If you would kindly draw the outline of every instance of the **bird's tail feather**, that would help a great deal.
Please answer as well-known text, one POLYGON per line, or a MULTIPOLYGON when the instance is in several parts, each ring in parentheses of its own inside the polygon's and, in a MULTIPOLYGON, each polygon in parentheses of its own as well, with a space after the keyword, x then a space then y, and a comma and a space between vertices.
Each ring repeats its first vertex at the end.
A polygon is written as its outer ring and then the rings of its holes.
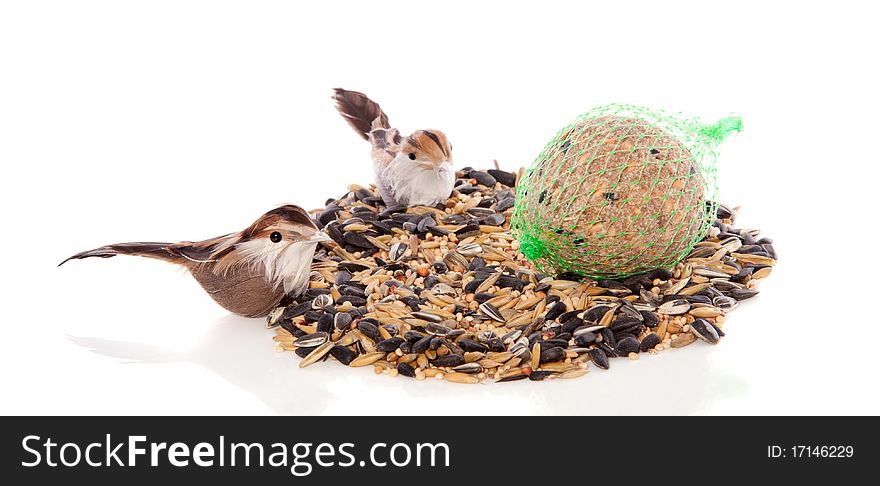
POLYGON ((78 253, 66 259, 58 265, 60 266, 72 259, 81 259, 93 257, 107 258, 119 255, 133 255, 154 258, 174 263, 179 263, 182 258, 179 254, 171 249, 173 243, 147 242, 132 242, 107 245, 94 249, 78 253))
POLYGON ((371 100, 363 93, 336 88, 332 97, 336 102, 336 108, 353 129, 366 140, 369 140, 369 135, 370 131, 376 128, 380 128, 389 129, 390 125, 387 117, 379 105, 371 100))

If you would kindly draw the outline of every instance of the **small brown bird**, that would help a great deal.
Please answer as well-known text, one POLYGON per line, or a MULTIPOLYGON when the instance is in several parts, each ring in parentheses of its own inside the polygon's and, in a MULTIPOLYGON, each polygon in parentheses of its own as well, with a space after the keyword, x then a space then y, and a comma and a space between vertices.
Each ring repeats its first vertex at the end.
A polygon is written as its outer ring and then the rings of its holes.
POLYGON ((119 255, 133 255, 154 258, 181 265, 186 268, 216 302, 231 312, 248 317, 266 316, 287 295, 296 296, 306 289, 315 250, 320 242, 330 240, 303 209, 294 205, 285 205, 267 212, 243 231, 198 242, 161 243, 139 242, 114 244, 79 253, 65 260, 59 266, 72 259, 95 257, 107 258, 119 255))
POLYGON ((337 110, 359 135, 371 143, 373 164, 378 192, 387 206, 435 205, 447 199, 451 193, 455 179, 451 155, 451 146, 443 133, 436 130, 419 130, 407 137, 402 137, 397 129, 392 129, 387 116, 377 104, 362 93, 336 88, 332 97, 336 103, 337 110))

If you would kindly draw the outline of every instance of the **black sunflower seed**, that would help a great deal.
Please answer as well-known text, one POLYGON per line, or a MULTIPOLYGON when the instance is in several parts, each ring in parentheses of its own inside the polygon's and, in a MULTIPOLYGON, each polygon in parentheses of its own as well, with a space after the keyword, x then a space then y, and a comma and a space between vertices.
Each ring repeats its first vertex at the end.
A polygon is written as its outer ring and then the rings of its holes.
POLYGON ((634 328, 641 326, 642 324, 640 320, 633 317, 626 316, 622 316, 617 318, 611 323, 610 328, 614 333, 622 332, 626 332, 634 328))
POLYGON ((305 334, 305 332, 301 330, 293 324, 291 320, 280 320, 280 326, 284 329, 291 333, 295 337, 299 337, 305 334))
POLYGON ((600 349, 596 348, 589 351, 589 355, 592 362, 598 367, 605 370, 609 369, 609 363, 607 355, 600 349))
POLYGON ((490 293, 476 293, 474 297, 477 302, 481 304, 482 303, 493 298, 498 297, 494 294, 490 293))
POLYGON ((425 335, 416 331, 408 330, 403 335, 404 339, 409 342, 414 343, 420 340, 425 337, 425 335))
MULTIPOLYGON (((495 213, 484 218, 482 221, 484 224, 492 226, 501 226, 506 222, 506 217, 501 214, 495 213)), ((503 210, 508 208, 504 208, 503 210)))
POLYGON ((324 313, 323 311, 315 310, 309 310, 302 315, 307 323, 313 323, 317 322, 324 313))
POLYGON ((496 180, 493 176, 486 172, 478 171, 475 170, 470 172, 470 178, 474 179, 480 184, 486 186, 490 188, 494 187, 496 180))
POLYGON ((640 344, 638 340, 633 336, 629 336, 624 338, 617 342, 615 349, 616 353, 620 356, 627 356, 629 353, 634 352, 638 353, 640 348, 640 344))
POLYGON ((516 175, 512 173, 506 171, 494 169, 490 169, 486 171, 490 175, 495 178, 495 180, 505 186, 510 187, 514 187, 516 182, 516 175))
POLYGON ((691 330, 697 337, 706 342, 712 344, 717 344, 720 338, 714 326, 704 319, 699 318, 694 320, 694 322, 690 324, 691 330))
POLYGON ((332 221, 335 221, 337 214, 342 208, 335 206, 330 206, 325 208, 325 210, 320 213, 317 218, 320 223, 325 226, 332 221))
POLYGON ((639 348, 641 352, 646 352, 654 347, 660 343, 660 339, 658 335, 652 332, 646 335, 642 340, 640 344, 639 348))
POLYGON ((556 319, 566 312, 567 308, 565 303, 560 301, 554 304, 547 312, 545 316, 545 320, 551 321, 556 319))
POLYGON ((595 306, 586 311, 583 316, 583 321, 586 322, 596 323, 601 319, 610 308, 606 306, 595 306))
POLYGON ((552 339, 547 339, 538 341, 540 345, 542 350, 551 348, 555 347, 559 347, 564 349, 568 344, 568 339, 554 338, 550 338, 552 339))
POLYGON ((616 345, 616 339, 612 330, 607 328, 601 329, 601 334, 603 339, 603 343, 608 345, 609 347, 614 348, 616 345))
POLYGON ((344 242, 349 244, 353 246, 365 249, 370 248, 374 248, 374 245, 367 240, 362 234, 354 232, 346 232, 343 236, 344 242))
POLYGON ((405 342, 403 338, 399 337, 394 337, 381 341, 376 344, 377 351, 388 352, 392 352, 396 350, 401 344, 405 342))
POLYGON ((727 293, 727 296, 731 297, 739 301, 745 300, 753 297, 759 293, 758 291, 750 289, 735 289, 727 293))
POLYGON ((357 353, 345 347, 337 345, 330 349, 329 354, 341 363, 345 365, 349 365, 351 361, 357 357, 357 353))
POLYGON ((439 356, 430 362, 437 367, 451 367, 458 366, 464 364, 465 360, 462 356, 455 354, 448 354, 443 356, 439 356))
POLYGON ((584 321, 577 317, 573 317, 563 322, 562 327, 562 333, 573 333, 575 329, 576 329, 584 325, 584 321))
POLYGON ((557 373, 552 371, 542 370, 533 370, 528 376, 529 380, 534 381, 541 381, 548 377, 557 373))
POLYGON ((475 279, 467 283, 463 289, 465 293, 475 293, 477 289, 485 280, 485 278, 481 279, 475 279))
POLYGON ((469 339, 459 339, 456 343, 461 349, 467 352, 472 352, 476 351, 481 352, 486 352, 490 349, 486 345, 469 339))
POLYGON ((320 332, 329 333, 332 331, 334 322, 334 315, 330 313, 324 313, 318 320, 316 326, 316 330, 320 332))
POLYGON ((469 271, 477 270, 486 266, 486 263, 484 259, 476 255, 471 261, 468 267, 469 271))
POLYGON ((576 345, 582 347, 586 347, 591 345, 596 342, 596 337, 595 333, 591 332, 584 332, 575 336, 574 339, 576 345))
POLYGON ((294 304, 287 307, 282 314, 281 319, 286 320, 292 319, 301 315, 310 310, 311 310, 311 301, 306 301, 299 304, 294 304))
POLYGON ((397 363, 397 370, 400 375, 413 378, 415 377, 415 370, 410 364, 406 363, 397 363))
POLYGON ((497 337, 491 339, 485 343, 488 347, 490 351, 497 352, 502 352, 506 350, 506 348, 501 339, 497 337))
POLYGON ((541 351, 540 359, 540 363, 544 364, 543 363, 559 361, 565 359, 565 350, 561 347, 553 347, 541 351))
POLYGON ((651 328, 656 327, 659 323, 659 318, 656 313, 649 311, 641 311, 643 318, 643 324, 647 327, 651 328))
POLYGON ((432 339, 435 337, 431 335, 427 335, 413 343, 411 351, 415 353, 422 353, 429 349, 432 339))
POLYGON ((500 287, 510 288, 517 291, 522 291, 525 286, 526 286, 527 282, 515 277, 506 275, 502 275, 496 282, 496 285, 500 287))
POLYGON ((500 213, 505 211, 513 207, 515 203, 515 200, 512 196, 507 198, 501 199, 496 203, 495 210, 500 213))
POLYGON ((352 315, 346 312, 338 312, 334 317, 334 326, 336 329, 343 330, 349 328, 350 325, 353 319, 352 315))
POLYGON ((363 319, 358 322, 357 327, 359 331, 367 337, 374 341, 379 340, 379 334, 378 327, 376 324, 365 319, 363 319))

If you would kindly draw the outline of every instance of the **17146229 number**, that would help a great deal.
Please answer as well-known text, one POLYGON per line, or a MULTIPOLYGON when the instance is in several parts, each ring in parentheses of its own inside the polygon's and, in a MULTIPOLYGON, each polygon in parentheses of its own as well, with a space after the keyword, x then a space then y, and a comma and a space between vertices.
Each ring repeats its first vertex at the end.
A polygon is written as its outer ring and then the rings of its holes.
POLYGON ((792 457, 797 458, 851 458, 854 453, 854 448, 850 445, 821 445, 794 445, 789 448, 792 457))

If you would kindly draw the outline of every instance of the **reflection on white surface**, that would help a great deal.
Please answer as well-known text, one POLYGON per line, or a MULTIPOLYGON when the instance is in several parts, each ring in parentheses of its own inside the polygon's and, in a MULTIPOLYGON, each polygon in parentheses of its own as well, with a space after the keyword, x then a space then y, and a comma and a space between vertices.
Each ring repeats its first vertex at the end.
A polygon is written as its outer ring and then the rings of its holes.
POLYGON ((276 353, 271 337, 275 332, 263 328, 262 321, 230 315, 217 320, 198 345, 188 350, 173 350, 154 345, 97 338, 70 336, 71 341, 96 353, 131 363, 150 365, 181 362, 202 366, 262 401, 278 414, 412 414, 552 414, 575 415, 644 414, 683 414, 704 413, 712 409, 715 401, 734 398, 747 392, 747 384, 740 378, 714 369, 709 354, 714 348, 701 343, 655 356, 645 354, 638 362, 622 359, 612 360, 611 370, 605 371, 594 368, 583 378, 533 383, 526 380, 509 383, 486 383, 470 386, 434 380, 418 381, 401 377, 393 378, 373 373, 372 367, 346 368, 332 361, 316 364, 306 369, 298 368, 299 359, 291 353, 276 353))

